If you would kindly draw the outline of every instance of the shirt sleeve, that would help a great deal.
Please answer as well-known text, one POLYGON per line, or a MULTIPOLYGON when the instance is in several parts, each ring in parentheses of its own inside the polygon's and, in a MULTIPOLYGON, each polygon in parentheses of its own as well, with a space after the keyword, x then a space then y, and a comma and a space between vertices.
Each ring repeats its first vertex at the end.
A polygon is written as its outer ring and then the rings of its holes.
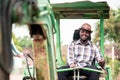
POLYGON ((103 58, 103 57, 99 49, 95 46, 94 45, 95 53, 95 58, 98 63, 100 59, 101 61, 103 58))
POLYGON ((74 51, 73 47, 74 49, 73 44, 72 42, 68 47, 67 56, 67 62, 69 65, 73 63, 74 63, 74 52, 73 49, 74 51))

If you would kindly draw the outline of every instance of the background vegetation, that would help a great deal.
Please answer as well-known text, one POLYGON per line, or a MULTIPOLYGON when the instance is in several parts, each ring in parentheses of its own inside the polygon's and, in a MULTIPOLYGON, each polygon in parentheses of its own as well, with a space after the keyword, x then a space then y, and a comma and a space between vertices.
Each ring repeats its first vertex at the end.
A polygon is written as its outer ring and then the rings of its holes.
MULTIPOLYGON (((116 80, 116 77, 120 71, 120 7, 119 9, 115 11, 116 10, 111 10, 110 13, 110 19, 106 19, 104 23, 105 27, 104 25, 104 32, 105 30, 104 36, 105 42, 104 46, 105 45, 105 53, 107 61, 107 64, 111 67, 112 71, 113 80, 116 80), (116 60, 112 61, 112 56, 113 58, 112 53, 112 47, 114 47, 114 53, 115 59, 116 60), (110 44, 105 44, 107 43, 108 43, 110 44)), ((99 28, 100 25, 99 22, 95 24, 97 25, 95 31, 95 35, 94 40, 93 38, 94 43, 99 43, 100 39, 99 37, 100 33, 99 35, 100 31, 99 32, 100 28, 99 30, 100 26, 99 28)))

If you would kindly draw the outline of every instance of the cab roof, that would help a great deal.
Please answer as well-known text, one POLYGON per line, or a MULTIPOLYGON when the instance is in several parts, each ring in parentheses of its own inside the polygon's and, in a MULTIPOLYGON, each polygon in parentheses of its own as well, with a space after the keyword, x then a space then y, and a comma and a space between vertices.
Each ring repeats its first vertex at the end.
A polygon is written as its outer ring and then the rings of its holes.
POLYGON ((61 3, 51 4, 52 6, 52 8, 56 17, 59 17, 61 19, 100 19, 101 15, 104 19, 108 19, 109 17, 109 11, 110 9, 107 3, 108 2, 98 2, 84 1, 79 1, 75 2, 71 2, 61 3))

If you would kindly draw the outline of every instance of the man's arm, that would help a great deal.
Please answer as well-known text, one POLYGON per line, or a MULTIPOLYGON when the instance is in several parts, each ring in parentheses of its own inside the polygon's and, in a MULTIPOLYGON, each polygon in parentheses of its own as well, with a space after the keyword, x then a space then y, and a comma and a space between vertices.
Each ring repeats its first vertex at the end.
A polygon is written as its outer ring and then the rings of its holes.
POLYGON ((74 63, 74 55, 73 48, 73 44, 71 43, 68 47, 67 57, 67 61, 68 65, 72 68, 76 66, 74 63))
POLYGON ((105 60, 101 53, 99 49, 95 46, 95 54, 96 56, 95 57, 99 65, 103 68, 104 68, 105 64, 105 60))

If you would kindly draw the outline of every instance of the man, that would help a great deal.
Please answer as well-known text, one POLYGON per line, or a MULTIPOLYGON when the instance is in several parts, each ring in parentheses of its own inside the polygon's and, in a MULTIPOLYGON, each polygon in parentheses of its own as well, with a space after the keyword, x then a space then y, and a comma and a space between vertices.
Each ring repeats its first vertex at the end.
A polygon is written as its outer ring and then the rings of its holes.
MULTIPOLYGON (((85 67, 95 69, 97 69, 97 67, 93 64, 94 60, 98 62, 101 66, 102 67, 104 67, 105 62, 99 50, 96 46, 92 44, 91 40, 91 36, 92 30, 91 32, 91 27, 88 23, 84 23, 80 29, 79 28, 79 33, 80 39, 73 41, 72 42, 69 46, 68 50, 67 59, 68 66, 62 68, 73 68, 78 67, 80 68, 85 67)), ((87 76, 87 80, 99 80, 99 73, 91 71, 87 71, 87 70, 80 69, 80 75, 83 75, 87 76)), ((66 71, 64 72, 58 72, 58 80, 68 80, 69 77, 73 75, 73 71, 66 71)))

